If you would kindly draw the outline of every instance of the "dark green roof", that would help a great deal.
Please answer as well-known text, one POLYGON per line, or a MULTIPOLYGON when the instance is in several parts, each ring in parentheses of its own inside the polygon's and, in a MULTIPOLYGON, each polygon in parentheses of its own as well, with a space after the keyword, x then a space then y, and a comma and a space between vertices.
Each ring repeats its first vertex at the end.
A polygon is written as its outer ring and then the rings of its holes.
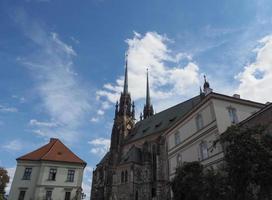
POLYGON ((127 141, 128 143, 135 140, 151 135, 157 133, 164 131, 171 127, 174 123, 180 119, 186 114, 194 108, 201 100, 201 96, 199 95, 188 100, 169 108, 141 121, 137 122, 129 137, 127 141))

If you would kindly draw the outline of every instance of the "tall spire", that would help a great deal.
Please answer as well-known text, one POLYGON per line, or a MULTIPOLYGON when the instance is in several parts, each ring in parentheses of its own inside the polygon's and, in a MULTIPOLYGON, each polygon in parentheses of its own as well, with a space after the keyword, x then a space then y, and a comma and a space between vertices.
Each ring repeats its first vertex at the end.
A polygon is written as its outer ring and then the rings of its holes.
POLYGON ((146 105, 145 103, 143 114, 144 112, 144 119, 149 117, 153 115, 154 114, 153 107, 151 103, 150 94, 149 87, 149 83, 148 68, 147 71, 147 77, 146 81, 147 79, 146 88, 146 105))
POLYGON ((127 67, 128 59, 128 55, 126 52, 125 59, 125 71, 124 84, 124 88, 123 92, 124 94, 128 94, 128 74, 127 67))
POLYGON ((148 69, 147 67, 147 78, 146 82, 147 80, 146 87, 146 105, 149 106, 150 106, 151 100, 150 99, 149 84, 148 69))

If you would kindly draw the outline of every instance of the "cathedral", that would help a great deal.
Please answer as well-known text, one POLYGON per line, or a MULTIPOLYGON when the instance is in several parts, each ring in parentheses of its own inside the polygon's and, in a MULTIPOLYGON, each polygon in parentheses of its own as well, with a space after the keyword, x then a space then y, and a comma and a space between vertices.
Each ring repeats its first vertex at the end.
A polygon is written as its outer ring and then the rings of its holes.
POLYGON ((215 167, 223 161, 224 153, 222 146, 220 145, 214 149, 212 146, 213 142, 230 126, 241 122, 266 106, 264 104, 243 99, 237 94, 230 96, 213 92, 205 76, 204 78, 203 92, 200 87, 200 94, 165 110, 155 114, 152 106, 149 89, 148 71, 147 70, 146 91, 146 101, 139 121, 135 121, 135 106, 128 90, 128 77, 127 60, 126 58, 124 82, 124 87, 121 93, 119 102, 116 103, 114 121, 112 129, 110 149, 97 165, 93 172, 93 176, 91 192, 91 200, 166 200, 171 199, 171 193, 170 180, 175 176, 176 168, 184 162, 198 161, 206 167, 215 167))
POLYGON ((170 187, 167 174, 167 163, 164 138, 161 135, 165 130, 171 127, 172 122, 176 120, 177 116, 180 117, 190 110, 202 97, 198 96, 188 101, 159 113, 155 114, 152 106, 149 89, 148 71, 147 70, 146 89, 146 102, 140 117, 140 121, 135 122, 135 106, 128 90, 128 77, 127 60, 126 60, 123 92, 121 93, 119 102, 115 104, 115 115, 112 129, 110 149, 98 164, 96 169, 93 172, 93 177, 91 195, 91 200, 152 200, 150 199, 165 200, 170 198, 170 187), (155 127, 154 129, 150 127, 155 127))

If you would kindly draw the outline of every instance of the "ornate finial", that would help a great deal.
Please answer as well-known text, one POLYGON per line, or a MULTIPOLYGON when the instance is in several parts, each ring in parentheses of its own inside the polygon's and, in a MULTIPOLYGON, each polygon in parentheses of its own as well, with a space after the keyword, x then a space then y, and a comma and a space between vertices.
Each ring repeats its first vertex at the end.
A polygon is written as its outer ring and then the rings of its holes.
POLYGON ((143 118, 143 116, 141 112, 140 114, 140 120, 144 119, 143 118))
POLYGON ((200 96, 203 92, 202 91, 201 85, 200 88, 200 96))
POLYGON ((206 89, 210 87, 209 83, 206 78, 206 75, 204 75, 204 83, 203 88, 205 92, 205 88, 206 89))

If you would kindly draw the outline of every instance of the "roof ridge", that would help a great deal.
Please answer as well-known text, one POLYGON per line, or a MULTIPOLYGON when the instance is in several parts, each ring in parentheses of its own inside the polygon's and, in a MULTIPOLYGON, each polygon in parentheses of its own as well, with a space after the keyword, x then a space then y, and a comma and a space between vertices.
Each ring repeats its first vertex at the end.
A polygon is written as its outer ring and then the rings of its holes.
MULTIPOLYGON (((53 139, 53 143, 49 150, 42 156, 41 156, 40 160, 42 160, 45 156, 49 154, 49 153, 52 149, 54 145, 55 145, 57 141, 60 141, 57 139, 55 139, 55 142, 53 139)), ((49 142, 49 144, 50 144, 50 143, 49 142)))

